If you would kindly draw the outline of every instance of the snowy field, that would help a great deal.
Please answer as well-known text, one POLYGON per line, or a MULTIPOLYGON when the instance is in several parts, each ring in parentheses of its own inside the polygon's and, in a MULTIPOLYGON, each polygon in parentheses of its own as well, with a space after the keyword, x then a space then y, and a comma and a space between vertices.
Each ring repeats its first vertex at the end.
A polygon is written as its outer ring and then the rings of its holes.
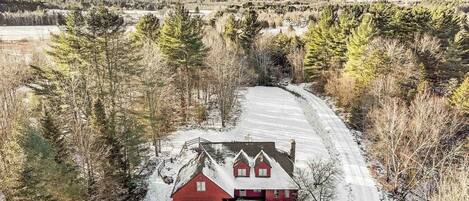
MULTIPOLYGON (((50 33, 57 33, 60 31, 58 26, 54 25, 42 25, 40 26, 0 26, 0 39, 3 40, 15 41, 16 40, 46 40, 50 38, 50 33)), ((126 19, 132 21, 137 21, 141 17, 147 14, 151 14, 155 15, 160 18, 163 18, 163 16, 168 10, 149 11, 141 10, 124 10, 123 13, 126 19)), ((48 12, 53 13, 60 13, 65 14, 69 11, 65 10, 50 9, 48 12)), ((212 13, 212 10, 200 10, 198 15, 204 16, 212 13)), ((133 27, 128 26, 128 30, 133 30, 133 27)), ((190 12, 194 12, 192 9, 190 12)))
MULTIPOLYGON (((289 31, 289 27, 287 26, 281 26, 274 28, 269 28, 263 29, 262 28, 261 33, 272 34, 274 35, 280 33, 288 33, 289 31)), ((300 26, 294 26, 293 28, 296 35, 298 36, 302 35, 307 32, 308 27, 306 26, 298 27, 300 26)))
POLYGON ((57 26, 51 25, 53 26, 0 26, 0 39, 3 40, 21 40, 25 39, 30 40, 45 40, 50 38, 50 34, 53 33, 58 33, 59 31, 59 27, 57 26))
MULTIPOLYGON (((49 26, 0 26, 0 39, 3 40, 13 41, 26 39, 27 40, 46 40, 50 38, 51 33, 57 33, 60 31, 58 26, 51 25, 49 26)), ((261 30, 262 33, 275 34, 279 33, 280 31, 284 33, 288 33, 288 27, 279 27, 275 28, 269 28, 261 30)), ((294 27, 296 35, 301 35, 307 31, 307 27, 294 27)), ((127 27, 128 31, 133 31, 134 27, 132 26, 127 27)))
MULTIPOLYGON (((164 156, 177 159, 172 163, 168 163, 163 170, 164 174, 175 177, 179 168, 195 155, 188 150, 179 156, 181 148, 185 141, 199 137, 212 141, 245 141, 248 135, 252 141, 274 141, 278 150, 289 151, 291 138, 297 141, 296 167, 304 167, 307 161, 311 159, 327 159, 338 158, 345 161, 341 166, 344 170, 344 178, 339 186, 338 196, 337 200, 355 200, 372 201, 379 200, 379 194, 372 179, 356 144, 347 128, 327 105, 319 100, 310 101, 311 97, 304 99, 299 98, 288 92, 279 88, 269 87, 254 87, 247 90, 242 101, 242 114, 236 127, 229 131, 223 132, 212 130, 187 130, 175 132, 164 144, 164 156)), ((170 201, 171 185, 165 184, 155 171, 149 180, 149 191, 146 197, 145 201, 170 201)), ((301 91, 300 87, 289 86, 289 89, 301 91)))

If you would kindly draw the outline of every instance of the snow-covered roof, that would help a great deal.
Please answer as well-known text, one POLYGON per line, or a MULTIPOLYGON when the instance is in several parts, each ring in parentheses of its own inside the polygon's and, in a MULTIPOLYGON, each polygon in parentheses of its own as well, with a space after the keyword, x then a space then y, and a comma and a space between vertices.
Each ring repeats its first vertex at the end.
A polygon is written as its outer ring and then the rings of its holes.
POLYGON ((247 164, 247 165, 251 165, 249 160, 249 156, 242 150, 240 150, 238 154, 234 157, 234 162, 235 164, 241 161, 247 164))
POLYGON ((172 192, 173 194, 185 185, 197 174, 202 173, 226 192, 233 197, 235 189, 296 189, 298 188, 291 176, 293 172, 293 163, 287 154, 276 149, 274 143, 258 142, 222 142, 218 143, 202 143, 201 150, 197 157, 193 159, 181 168, 177 178, 172 192), (233 164, 241 159, 246 160, 250 167, 250 177, 235 177, 233 173, 233 164), (257 161, 262 160, 266 162, 271 166, 271 177, 256 177, 253 168, 257 161))
POLYGON ((270 161, 271 160, 267 158, 269 158, 263 150, 261 150, 256 156, 254 159, 255 162, 254 167, 258 165, 259 163, 263 162, 269 165, 270 166, 271 166, 270 161))

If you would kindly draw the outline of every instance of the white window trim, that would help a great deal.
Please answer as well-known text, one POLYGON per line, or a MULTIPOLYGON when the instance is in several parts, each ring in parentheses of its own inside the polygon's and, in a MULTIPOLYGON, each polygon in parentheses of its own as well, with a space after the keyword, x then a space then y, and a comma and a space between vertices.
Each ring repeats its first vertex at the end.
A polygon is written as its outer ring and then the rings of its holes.
POLYGON ((254 188, 253 192, 259 193, 263 191, 260 189, 255 189, 254 188))
POLYGON ((263 168, 262 168, 260 169, 259 170, 259 176, 268 176, 268 174, 267 169, 263 168))
POLYGON ((285 198, 290 198, 290 191, 289 190, 285 190, 284 194, 285 192, 285 198))
POLYGON ((245 169, 238 169, 238 176, 247 176, 247 170, 245 169))
POLYGON ((239 190, 239 196, 246 197, 247 195, 246 190, 239 190))
POLYGON ((206 188, 205 181, 199 181, 201 182, 197 182, 197 191, 200 192, 205 192, 206 190, 206 188))
POLYGON ((274 190, 274 198, 278 198, 279 196, 279 192, 276 190, 274 190))

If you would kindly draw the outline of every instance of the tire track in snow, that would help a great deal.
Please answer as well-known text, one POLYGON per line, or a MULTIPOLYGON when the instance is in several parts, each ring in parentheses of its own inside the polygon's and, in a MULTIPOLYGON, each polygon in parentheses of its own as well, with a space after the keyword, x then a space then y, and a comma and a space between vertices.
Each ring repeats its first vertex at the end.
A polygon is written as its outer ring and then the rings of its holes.
POLYGON ((335 157, 340 161, 343 172, 344 182, 341 190, 349 189, 344 196, 343 192, 339 193, 338 200, 349 200, 372 201, 382 200, 383 199, 379 192, 375 182, 370 174, 364 159, 357 144, 354 140, 349 130, 342 121, 329 107, 323 100, 305 90, 301 87, 293 85, 288 85, 285 89, 289 91, 303 99, 305 104, 311 108, 304 108, 307 113, 309 109, 315 119, 310 119, 313 123, 325 142, 326 145, 335 157))

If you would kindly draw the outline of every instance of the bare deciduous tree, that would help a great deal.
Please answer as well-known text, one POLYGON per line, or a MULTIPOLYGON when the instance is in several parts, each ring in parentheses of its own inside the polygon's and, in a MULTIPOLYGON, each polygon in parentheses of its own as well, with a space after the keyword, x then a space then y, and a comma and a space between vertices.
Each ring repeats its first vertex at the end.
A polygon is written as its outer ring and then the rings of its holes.
POLYGON ((410 106, 408 106, 398 98, 389 98, 383 101, 381 107, 371 112, 369 116, 371 121, 372 127, 368 132, 372 145, 372 152, 382 163, 385 167, 385 177, 383 183, 387 189, 397 195, 399 199, 404 199, 409 195, 420 197, 427 198, 435 188, 433 184, 437 182, 438 174, 439 170, 448 165, 457 155, 462 145, 461 143, 449 143, 461 127, 465 120, 458 114, 447 107, 444 99, 431 96, 429 92, 423 92, 417 96, 410 106))
POLYGON ((144 73, 141 77, 142 87, 144 99, 143 104, 145 122, 149 130, 148 132, 153 141, 156 157, 160 151, 161 153, 161 138, 163 137, 173 130, 173 118, 174 116, 172 111, 173 105, 172 103, 176 101, 173 94, 174 88, 170 83, 173 78, 170 74, 165 66, 160 54, 156 48, 151 44, 147 44, 142 48, 143 60, 142 64, 144 69, 144 73))
POLYGON ((222 127, 226 126, 227 121, 231 118, 232 112, 237 102, 239 85, 245 80, 245 68, 243 63, 243 59, 239 57, 236 53, 231 51, 226 47, 225 43, 221 37, 215 33, 212 33, 211 38, 212 43, 208 44, 211 50, 207 59, 207 65, 209 66, 213 83, 212 84, 218 108, 221 118, 222 127))
POLYGON ((304 81, 304 64, 305 50, 302 48, 296 48, 290 52, 287 56, 287 58, 291 65, 292 82, 296 83, 300 83, 304 81))
POLYGON ((333 200, 335 197, 335 192, 336 184, 339 179, 341 172, 338 166, 336 161, 328 161, 314 160, 309 162, 306 168, 297 170, 295 174, 295 181, 298 185, 300 187, 299 191, 298 200, 305 200, 324 201, 333 200))
POLYGON ((469 161, 465 160, 459 168, 453 167, 447 169, 443 172, 440 180, 438 183, 438 191, 432 196, 431 201, 464 201, 469 200, 469 161))
POLYGON ((15 56, 11 55, 5 50, 1 49, 0 52, 0 133, 0 198, 3 194, 8 197, 10 197, 19 183, 20 174, 23 166, 24 153, 20 146, 20 137, 21 135, 19 131, 21 125, 26 118, 26 108, 22 100, 24 94, 19 89, 27 73, 25 69, 26 62, 22 56, 15 56))

